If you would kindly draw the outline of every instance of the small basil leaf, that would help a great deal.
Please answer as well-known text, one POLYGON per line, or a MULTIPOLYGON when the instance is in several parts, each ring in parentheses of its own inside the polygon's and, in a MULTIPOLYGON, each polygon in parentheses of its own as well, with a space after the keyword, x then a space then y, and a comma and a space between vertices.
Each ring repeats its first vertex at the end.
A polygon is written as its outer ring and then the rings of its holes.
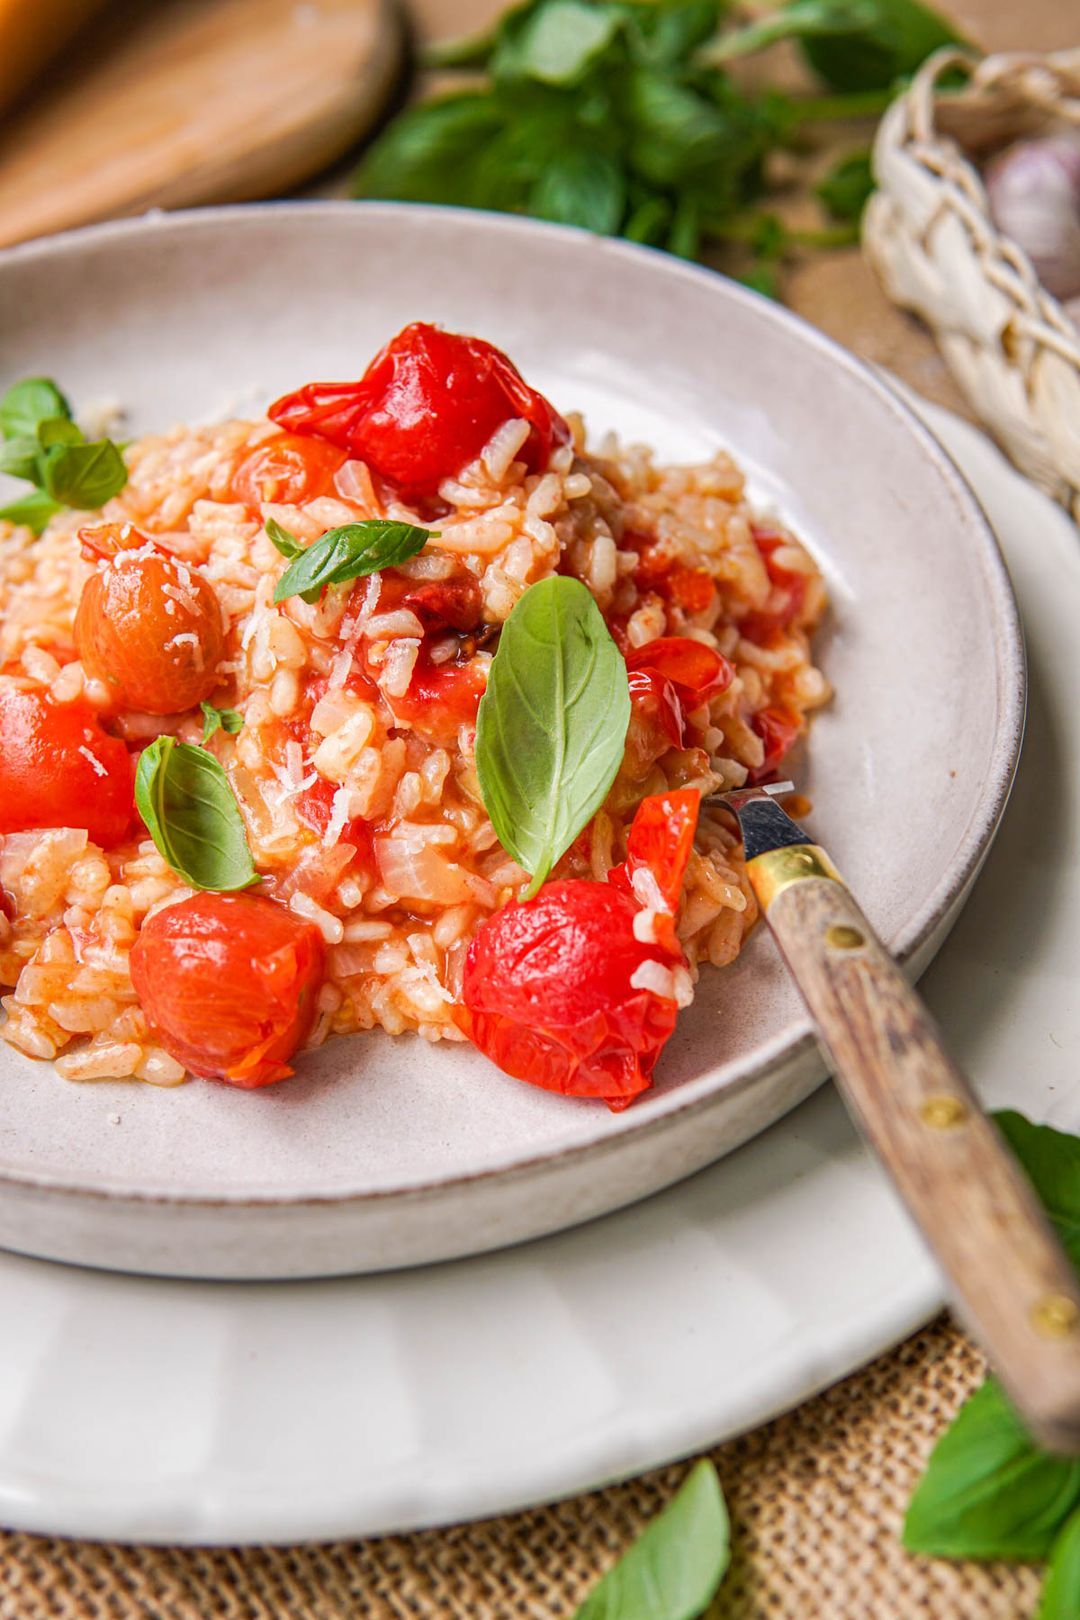
POLYGON ((78 426, 72 421, 63 417, 51 417, 39 423, 37 431, 37 439, 40 446, 47 449, 55 445, 63 445, 80 444, 84 442, 84 436, 78 426))
POLYGON ((42 490, 35 490, 0 508, 0 519, 18 525, 30 528, 35 535, 40 535, 52 517, 62 509, 62 505, 54 500, 42 490))
POLYGON ((393 121, 369 149, 351 182, 355 196, 466 205, 476 205, 484 200, 477 192, 476 169, 489 144, 503 128, 506 119, 489 94, 455 94, 410 108, 393 121))
POLYGON ((34 438, 23 436, 0 440, 0 472, 16 477, 34 481, 38 474, 38 441, 34 438))
POLYGON ((540 218, 581 227, 603 234, 613 234, 617 232, 625 210, 627 191, 625 177, 618 163, 603 153, 568 149, 548 163, 530 195, 528 212, 540 218))
POLYGON ((859 152, 840 159, 830 169, 816 188, 816 194, 832 217, 839 220, 858 221, 875 184, 871 169, 870 152, 859 152))
POLYGON ((204 717, 202 742, 204 746, 219 729, 230 735, 235 735, 241 730, 244 722, 242 714, 233 709, 219 709, 204 701, 199 704, 204 717))
POLYGON ((967 1401, 932 1452, 927 1470, 909 1505, 903 1531, 904 1545, 913 1551, 941 1557, 1033 1561, 1045 1559, 1060 1528, 1080 1502, 1080 1462, 1037 1451, 999 1384, 991 1378, 967 1401))
POLYGON ((1036 1620, 1075 1620, 1080 1614, 1080 1510, 1074 1512, 1054 1542, 1036 1620))
POLYGON ((548 0, 525 14, 518 25, 513 24, 503 29, 491 62, 491 71, 496 82, 530 79, 549 86, 568 86, 578 82, 598 56, 605 51, 621 27, 621 19, 617 7, 582 4, 580 0, 548 0))
POLYGON ((1075 1266, 1080 1270, 1080 1137, 1058 1131, 1048 1126, 1033 1124, 1017 1111, 1000 1111, 992 1117, 1031 1181, 1038 1196, 1075 1266))
POLYGON ((273 599, 276 604, 294 595, 301 595, 306 601, 317 600, 326 585, 343 583, 399 564, 418 554, 430 538, 437 536, 438 531, 430 531, 402 522, 372 520, 347 525, 330 530, 302 552, 292 563, 277 583, 273 599))
POLYGON ((43 486, 52 498, 76 509, 98 510, 124 487, 127 481, 127 470, 120 452, 110 440, 83 444, 59 445, 47 451, 43 458, 43 486))
POLYGON ((591 594, 581 582, 567 576, 554 576, 531 585, 517 602, 503 627, 477 717, 476 764, 483 801, 502 845, 533 878, 525 894, 534 894, 564 851, 601 806, 620 767, 630 715, 627 669, 591 594))
POLYGON ((694 1620, 703 1614, 718 1590, 730 1560, 730 1523, 714 1466, 706 1459, 693 1468, 678 1492, 577 1609, 574 1620, 694 1620))
POLYGON ((267 534, 273 544, 280 554, 291 560, 303 555, 304 548, 296 537, 273 519, 268 519, 265 526, 267 534))
POLYGON ((917 0, 791 0, 789 11, 812 13, 817 6, 825 13, 816 26, 809 27, 800 42, 802 53, 811 67, 828 86, 839 91, 887 89, 898 79, 912 75, 926 58, 942 46, 967 43, 943 17, 917 0))
POLYGON ((68 401, 51 380, 42 378, 30 378, 14 384, 0 400, 0 432, 6 437, 36 437, 39 424, 48 419, 63 418, 70 419, 72 414, 68 401))
POLYGON ((240 810, 224 769, 212 755, 199 747, 179 742, 165 734, 151 743, 141 756, 136 774, 135 803, 159 852, 178 875, 197 889, 220 891, 244 889, 259 881, 252 859, 240 810))

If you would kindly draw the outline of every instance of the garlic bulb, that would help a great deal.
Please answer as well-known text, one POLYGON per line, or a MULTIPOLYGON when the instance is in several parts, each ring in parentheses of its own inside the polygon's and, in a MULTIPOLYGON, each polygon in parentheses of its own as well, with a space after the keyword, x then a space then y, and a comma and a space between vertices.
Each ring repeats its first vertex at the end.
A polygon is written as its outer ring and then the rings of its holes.
POLYGON ((1015 143, 992 162, 984 176, 991 213, 997 227, 1025 252, 1047 292, 1063 300, 1080 294, 1080 136, 1062 135, 1015 143))

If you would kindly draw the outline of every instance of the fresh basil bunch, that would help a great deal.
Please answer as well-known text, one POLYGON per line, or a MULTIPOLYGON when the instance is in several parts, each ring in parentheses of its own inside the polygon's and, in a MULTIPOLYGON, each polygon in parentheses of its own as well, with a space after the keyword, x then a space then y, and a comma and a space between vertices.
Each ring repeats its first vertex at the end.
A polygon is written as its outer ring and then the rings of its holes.
MULTIPOLYGON (((695 258, 710 238, 739 240, 767 264, 793 241, 776 219, 753 208, 766 193, 765 158, 812 119, 882 108, 895 81, 913 72, 932 50, 958 37, 944 21, 916 0, 793 0, 750 28, 726 28, 728 0, 530 0, 506 13, 491 34, 438 52, 434 65, 486 72, 486 84, 406 109, 369 149, 354 181, 357 195, 478 207, 527 214, 665 248, 695 258), (796 100, 770 90, 746 91, 736 85, 719 63, 786 38, 794 39, 823 84, 840 95, 796 100)), ((854 211, 849 188, 839 218, 856 219, 866 187, 854 211)))
POLYGON ((72 418, 70 403, 52 380, 33 377, 14 384, 0 400, 0 471, 32 483, 34 489, 0 509, 0 519, 27 526, 39 535, 51 518, 64 507, 97 511, 126 485, 127 472, 120 449, 109 439, 89 443, 72 418))

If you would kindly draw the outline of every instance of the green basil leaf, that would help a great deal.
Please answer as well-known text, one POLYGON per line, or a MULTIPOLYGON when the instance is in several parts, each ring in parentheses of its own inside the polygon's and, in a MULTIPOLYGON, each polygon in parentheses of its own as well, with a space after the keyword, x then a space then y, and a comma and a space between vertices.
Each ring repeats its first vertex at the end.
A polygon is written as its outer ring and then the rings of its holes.
POLYGON ((692 1469, 679 1491, 611 1570, 601 1580, 577 1610, 573 1620, 696 1620, 708 1607, 719 1588, 730 1559, 730 1525, 715 1466, 705 1459, 692 1469))
POLYGON ((357 196, 475 206, 485 200, 477 190, 476 169, 489 143, 503 130, 506 118, 489 93, 452 95, 415 106, 394 119, 370 147, 353 178, 352 191, 357 196))
POLYGON ((430 538, 439 534, 407 523, 371 520, 333 528, 301 552, 277 583, 273 599, 276 604, 294 595, 300 595, 307 601, 317 600, 325 586, 349 581, 401 563, 418 554, 430 538))
POLYGON ((89 443, 56 446, 44 453, 42 485, 53 499, 77 509, 98 510, 124 487, 127 481, 127 470, 120 452, 110 440, 89 443))
POLYGON ((30 378, 14 384, 0 400, 0 432, 5 437, 36 437, 39 424, 48 419, 63 418, 70 419, 72 415, 69 403, 53 381, 43 378, 30 378))
POLYGON ((1036 1561, 1046 1557, 1058 1531, 1080 1502, 1080 1463, 1037 1450, 997 1381, 990 1377, 962 1408, 932 1452, 927 1470, 908 1507, 903 1534, 904 1544, 913 1551, 942 1557, 1036 1561))
POLYGON ((219 729, 230 735, 235 735, 241 730, 244 722, 242 714, 232 709, 219 709, 204 701, 199 704, 204 717, 202 742, 204 746, 219 729))
POLYGON ((512 20, 503 30, 491 62, 491 71, 496 82, 530 79, 546 85, 563 87, 578 83, 598 57, 607 50, 622 24, 618 7, 585 4, 580 0, 547 0, 543 4, 525 13, 517 26, 512 20))
POLYGON ((21 436, 0 441, 0 472, 19 478, 35 481, 38 475, 38 459, 39 446, 36 438, 21 436))
POLYGON ((1075 1620, 1080 1614, 1080 1512, 1075 1510, 1054 1542, 1036 1620, 1075 1620))
POLYGON ((1058 1131, 1048 1126, 1033 1124, 1017 1111, 1000 1111, 993 1116, 996 1124, 1023 1167, 1074 1265, 1080 1270, 1080 1137, 1058 1131))
POLYGON ((279 552, 288 559, 292 560, 302 555, 305 549, 295 535, 271 518, 265 524, 266 532, 272 543, 279 552))
POLYGON ((55 445, 81 444, 85 442, 84 436, 75 422, 63 417, 52 417, 39 422, 37 432, 37 439, 40 446, 47 449, 55 445))
POLYGON ((738 278, 742 284, 764 296, 774 300, 779 300, 780 296, 779 270, 775 262, 763 259, 754 264, 744 275, 738 278))
POLYGON ((626 28, 632 56, 646 66, 677 67, 692 52, 712 39, 722 15, 729 8, 715 0, 670 0, 665 4, 652 5, 638 4, 626 8, 626 28))
POLYGON ((504 625, 478 713, 475 761, 484 803, 502 845, 533 878, 525 895, 534 894, 562 854, 603 803, 621 764, 631 709, 626 666, 590 593, 581 582, 566 576, 554 576, 531 585, 517 602, 504 625))
POLYGON ((852 154, 838 160, 830 169, 816 188, 816 194, 832 217, 839 220, 858 221, 875 185, 871 167, 870 153, 866 151, 852 154))
POLYGON ((839 91, 887 89, 898 79, 913 74, 924 60, 941 46, 967 43, 942 16, 916 0, 789 0, 784 7, 727 36, 707 55, 716 63, 756 51, 784 39, 796 39, 808 63, 826 84, 839 91))
POLYGON ((62 505, 54 500, 42 490, 35 490, 0 508, 0 520, 30 528, 36 535, 40 535, 52 517, 62 509, 62 505))
POLYGON ((202 748, 178 742, 170 735, 161 735, 143 751, 136 774, 135 803, 157 848, 176 874, 197 889, 227 892, 246 888, 259 881, 249 849, 244 824, 233 790, 220 763, 202 748))
POLYGON ((627 193, 625 177, 619 164, 603 153, 568 149, 548 163, 530 195, 528 212, 540 218, 581 227, 603 234, 617 233, 625 210, 627 193))

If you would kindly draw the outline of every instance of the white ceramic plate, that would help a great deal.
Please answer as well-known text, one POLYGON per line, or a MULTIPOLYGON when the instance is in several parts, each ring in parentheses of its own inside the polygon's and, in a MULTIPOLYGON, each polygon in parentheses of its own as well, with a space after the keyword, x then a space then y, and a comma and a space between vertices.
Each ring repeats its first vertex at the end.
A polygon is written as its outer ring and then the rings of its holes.
MULTIPOLYGON (((57 1534, 196 1543, 361 1536, 497 1513, 633 1473, 751 1427, 849 1372, 929 1317, 942 1300, 935 1270, 829 1088, 724 1162, 624 1213, 504 1253, 410 1272, 317 1283, 229 1286, 114 1277, 0 1255, 0 1522, 57 1534)), ((1003 829, 968 906, 923 985, 953 1048, 993 1105, 1011 1104, 1067 1128, 1080 1128, 1080 864, 1069 856, 1080 820, 1080 645, 1073 631, 1080 597, 1080 537, 1061 511, 1023 482, 973 429, 929 408, 928 416, 972 479, 1004 542, 1021 598, 1029 640, 1032 704, 1024 762, 1003 829)))
MULTIPOLYGON (((314 377, 357 374, 378 344, 410 319, 427 317, 495 339, 561 407, 583 406, 592 425, 652 441, 667 457, 691 459, 724 442, 750 467, 758 496, 775 501, 818 551, 828 574, 835 612, 819 651, 839 697, 816 723, 802 784, 815 802, 813 830, 832 850, 888 944, 918 970, 939 945, 987 849, 1011 783, 1023 712, 1023 658, 1012 595, 995 544, 962 478, 906 407, 866 369, 787 313, 712 274, 641 249, 528 222, 421 208, 317 204, 223 210, 113 225, 17 249, 0 258, 0 307, 18 314, 4 334, 4 376, 53 373, 79 402, 112 395, 130 406, 132 433, 237 408, 314 377)), ((730 971, 707 974, 665 1057, 656 1089, 620 1117, 507 1080, 471 1050, 374 1035, 327 1044, 290 1083, 255 1095, 197 1083, 166 1093, 127 1084, 63 1085, 49 1068, 2 1051, 5 1129, 0 1155, 0 1243, 27 1252, 123 1268, 202 1276, 299 1276, 405 1264, 458 1255, 559 1228, 666 1186, 729 1150, 806 1096, 822 1072, 799 1001, 763 930, 730 971)))

